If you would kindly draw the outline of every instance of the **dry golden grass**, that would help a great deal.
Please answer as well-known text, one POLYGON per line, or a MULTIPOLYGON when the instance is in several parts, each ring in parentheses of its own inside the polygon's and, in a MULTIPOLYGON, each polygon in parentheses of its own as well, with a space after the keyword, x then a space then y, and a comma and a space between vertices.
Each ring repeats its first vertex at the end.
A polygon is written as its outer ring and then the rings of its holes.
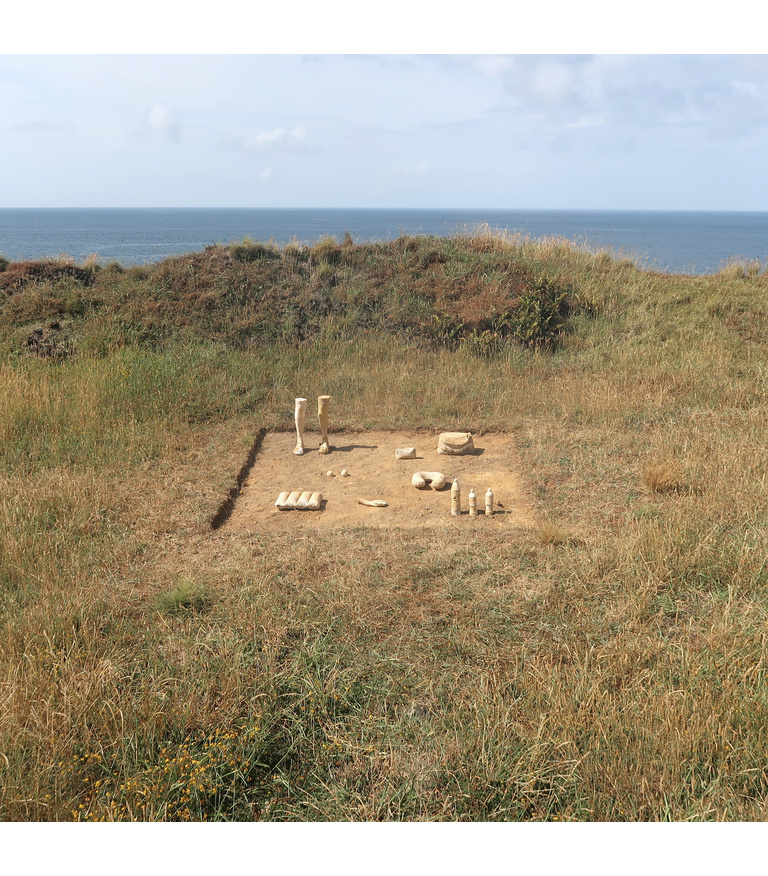
POLYGON ((681 464, 676 460, 665 459, 649 462, 643 470, 643 480, 647 488, 652 492, 659 493, 678 492, 685 489, 685 479, 681 464))
MULTIPOLYGON (((766 307, 766 279, 753 271, 690 279, 662 277, 589 254, 531 242, 524 258, 553 264, 605 305, 592 322, 579 322, 554 354, 509 348, 493 358, 429 349, 375 333, 270 350, 233 350, 202 344, 149 350, 138 344, 53 365, 9 356, 0 366, 4 399, 0 415, 0 815, 5 820, 762 820, 766 819, 768 710, 765 666, 768 568, 766 345, 734 315, 766 307), (206 526, 239 469, 258 427, 292 429, 292 399, 324 392, 334 395, 337 429, 399 426, 511 430, 535 495, 540 524, 533 532, 335 530, 328 537, 244 536, 206 526)), ((513 247, 486 237, 477 247, 513 247)))

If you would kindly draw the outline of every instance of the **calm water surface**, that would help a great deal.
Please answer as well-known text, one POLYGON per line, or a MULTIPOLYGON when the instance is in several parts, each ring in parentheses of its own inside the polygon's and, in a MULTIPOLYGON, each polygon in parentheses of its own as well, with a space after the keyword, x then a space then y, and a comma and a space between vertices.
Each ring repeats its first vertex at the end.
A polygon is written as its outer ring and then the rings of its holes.
POLYGON ((393 239, 402 233, 447 236, 480 224, 537 237, 560 236, 593 249, 603 249, 633 260, 644 267, 675 273, 704 274, 718 270, 730 260, 756 259, 768 265, 768 212, 704 212, 393 209, 0 209, 0 254, 12 260, 33 260, 64 254, 80 261, 95 253, 104 262, 115 260, 126 266, 159 261, 175 254, 198 251, 211 244, 236 242, 245 236, 282 245, 293 239, 311 244, 327 233, 340 239, 347 230, 356 242, 393 239))

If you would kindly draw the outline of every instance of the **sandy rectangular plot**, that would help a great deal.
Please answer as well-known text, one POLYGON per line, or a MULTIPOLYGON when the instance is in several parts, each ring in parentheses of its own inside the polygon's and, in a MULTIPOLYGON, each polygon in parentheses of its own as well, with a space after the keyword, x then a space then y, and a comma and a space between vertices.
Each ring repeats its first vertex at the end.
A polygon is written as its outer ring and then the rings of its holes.
POLYGON ((534 523, 529 490, 519 472, 512 436, 493 432, 474 437, 474 455, 449 456, 437 454, 438 437, 436 433, 392 431, 335 433, 330 435, 331 453, 319 455, 313 432, 305 435, 305 454, 294 456, 295 432, 266 434, 226 527, 241 531, 284 531, 341 526, 424 527, 457 525, 508 526, 529 526, 534 523), (296 490, 322 492, 322 509, 317 511, 279 511, 274 504, 280 492, 296 490), (440 471, 448 480, 443 490, 416 489, 410 480, 416 471, 440 471), (450 484, 457 477, 462 493, 462 517, 451 517, 450 484), (485 492, 491 486, 495 497, 494 515, 488 519, 483 513, 485 492), (472 486, 477 494, 478 518, 469 518, 467 497, 472 486), (396 459, 395 448, 416 447, 416 459, 396 459), (358 505, 358 499, 387 501, 387 507, 377 508, 358 505), (340 477, 342 469, 349 471, 349 477, 340 477))

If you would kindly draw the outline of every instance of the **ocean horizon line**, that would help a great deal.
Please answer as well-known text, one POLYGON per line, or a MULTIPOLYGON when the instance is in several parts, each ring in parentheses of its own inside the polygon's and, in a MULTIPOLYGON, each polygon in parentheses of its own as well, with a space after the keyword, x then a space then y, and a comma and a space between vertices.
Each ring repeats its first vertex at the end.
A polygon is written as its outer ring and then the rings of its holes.
POLYGON ((130 264, 155 263, 169 257, 203 250, 209 245, 233 243, 247 238, 271 241, 280 246, 294 240, 308 245, 325 236, 341 238, 348 232, 356 244, 393 240, 402 236, 456 237, 480 229, 533 239, 560 238, 598 251, 605 250, 636 261, 640 265, 669 273, 713 274, 731 260, 748 260, 768 264, 768 211, 722 210, 646 210, 488 208, 259 207, 0 207, 0 255, 13 261, 42 259, 64 254, 79 261, 96 255, 100 260, 130 264))
POLYGON ((642 213, 657 214, 661 213, 678 214, 716 214, 731 215, 737 214, 760 215, 768 215, 768 210, 747 209, 697 208, 642 208, 584 207, 451 207, 376 207, 336 206, 253 206, 246 207, 210 206, 135 206, 114 205, 110 206, 0 206, 0 212, 21 211, 205 211, 249 212, 254 211, 287 211, 402 212, 466 212, 521 213, 642 213))

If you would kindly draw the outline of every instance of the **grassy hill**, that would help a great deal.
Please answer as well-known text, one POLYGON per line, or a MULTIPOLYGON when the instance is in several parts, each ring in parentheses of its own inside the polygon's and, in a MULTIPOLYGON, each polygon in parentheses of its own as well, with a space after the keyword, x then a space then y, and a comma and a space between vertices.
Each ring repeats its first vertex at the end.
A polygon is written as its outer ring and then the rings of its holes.
POLYGON ((242 242, 140 268, 61 262, 0 264, 0 817, 6 820, 215 819, 326 820, 761 820, 766 816, 768 699, 766 679, 768 279, 756 264, 732 265, 709 277, 667 276, 556 240, 533 241, 483 230, 457 238, 410 238, 365 246, 324 238, 311 248, 242 242), (405 427, 513 433, 536 503, 536 530, 339 530, 324 538, 242 536, 209 526, 260 428, 293 430, 293 398, 333 395, 335 430, 405 427))

